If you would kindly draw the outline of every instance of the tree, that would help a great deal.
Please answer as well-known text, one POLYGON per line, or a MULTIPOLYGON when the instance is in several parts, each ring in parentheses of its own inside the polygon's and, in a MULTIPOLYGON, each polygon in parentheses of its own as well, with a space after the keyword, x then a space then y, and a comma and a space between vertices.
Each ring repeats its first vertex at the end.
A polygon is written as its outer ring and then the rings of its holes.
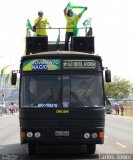
POLYGON ((119 77, 116 76, 114 77, 112 82, 108 83, 105 82, 105 92, 106 96, 112 97, 113 98, 117 100, 119 100, 123 98, 127 95, 133 91, 133 84, 128 80, 122 79, 119 77))

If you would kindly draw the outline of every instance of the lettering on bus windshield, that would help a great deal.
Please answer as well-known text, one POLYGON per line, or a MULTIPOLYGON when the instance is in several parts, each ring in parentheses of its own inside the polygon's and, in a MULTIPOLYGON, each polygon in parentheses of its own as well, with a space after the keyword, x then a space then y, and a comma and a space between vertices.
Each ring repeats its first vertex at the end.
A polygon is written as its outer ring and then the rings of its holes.
POLYGON ((96 69, 96 61, 92 60, 64 60, 63 63, 63 69, 96 69))
POLYGON ((32 71, 47 70, 61 70, 61 60, 59 59, 34 59, 32 60, 28 60, 23 63, 23 71, 32 71))

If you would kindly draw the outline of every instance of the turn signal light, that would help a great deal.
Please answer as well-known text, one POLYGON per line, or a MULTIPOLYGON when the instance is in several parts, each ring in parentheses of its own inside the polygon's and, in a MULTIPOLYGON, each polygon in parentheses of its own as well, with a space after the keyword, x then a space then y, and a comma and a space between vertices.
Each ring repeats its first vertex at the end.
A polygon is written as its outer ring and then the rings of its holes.
POLYGON ((22 131, 20 133, 20 137, 22 138, 26 137, 26 132, 22 131))
POLYGON ((102 130, 100 133, 99 131, 99 136, 100 138, 104 138, 104 132, 102 130))

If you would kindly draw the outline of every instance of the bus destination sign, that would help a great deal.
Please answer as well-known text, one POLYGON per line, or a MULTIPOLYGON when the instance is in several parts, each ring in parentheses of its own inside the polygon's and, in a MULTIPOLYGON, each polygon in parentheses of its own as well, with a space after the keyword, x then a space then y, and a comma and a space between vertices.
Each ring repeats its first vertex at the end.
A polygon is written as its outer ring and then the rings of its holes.
POLYGON ((60 70, 61 68, 61 60, 59 59, 34 59, 32 60, 28 60, 23 63, 23 71, 37 71, 41 70, 39 71, 45 70, 49 70, 47 71, 52 70, 60 70))
POLYGON ((95 69, 96 67, 96 61, 92 60, 64 60, 63 63, 63 69, 95 69))

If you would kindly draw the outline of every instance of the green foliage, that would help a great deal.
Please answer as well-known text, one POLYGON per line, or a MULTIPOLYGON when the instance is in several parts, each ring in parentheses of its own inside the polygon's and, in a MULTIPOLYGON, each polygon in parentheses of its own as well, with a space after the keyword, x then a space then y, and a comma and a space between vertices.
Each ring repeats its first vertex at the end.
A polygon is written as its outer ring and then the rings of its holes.
POLYGON ((115 76, 113 81, 109 83, 106 83, 105 81, 105 94, 110 97, 112 97, 117 100, 119 100, 123 98, 127 95, 133 91, 133 85, 130 81, 125 79, 121 79, 120 77, 115 76))

